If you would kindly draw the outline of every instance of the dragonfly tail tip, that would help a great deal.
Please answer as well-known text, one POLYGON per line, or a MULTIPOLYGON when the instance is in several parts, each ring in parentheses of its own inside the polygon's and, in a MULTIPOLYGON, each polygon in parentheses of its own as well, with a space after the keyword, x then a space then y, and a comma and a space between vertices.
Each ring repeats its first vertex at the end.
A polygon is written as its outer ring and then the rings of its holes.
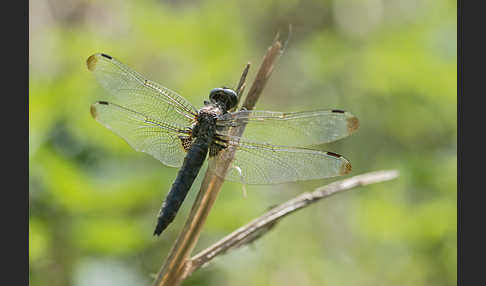
POLYGON ((154 236, 160 236, 160 235, 163 231, 165 229, 159 229, 158 227, 154 230, 153 235, 154 236))

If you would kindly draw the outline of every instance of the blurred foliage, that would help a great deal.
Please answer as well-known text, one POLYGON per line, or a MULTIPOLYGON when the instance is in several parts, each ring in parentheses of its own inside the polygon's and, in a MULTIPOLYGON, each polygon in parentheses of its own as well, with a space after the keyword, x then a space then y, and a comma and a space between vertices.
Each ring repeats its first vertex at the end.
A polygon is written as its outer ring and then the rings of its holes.
MULTIPOLYGON (((257 109, 289 111, 334 108, 349 110, 359 117, 360 131, 348 138, 322 148, 343 154, 353 163, 353 175, 374 170, 396 168, 401 172, 400 179, 338 195, 283 220, 270 234, 250 246, 230 253, 192 275, 185 285, 455 285, 457 277, 456 170, 456 75, 456 1, 344 0, 151 1, 30 0, 29 115, 29 157, 30 191, 29 256, 31 285, 150 285, 151 275, 158 271, 186 217, 201 181, 199 176, 175 221, 159 239, 151 236, 160 205, 177 172, 145 154, 135 152, 121 139, 92 119, 89 113, 90 104, 107 96, 86 68, 85 59, 94 52, 104 52, 114 56, 149 78, 175 90, 199 107, 212 87, 235 85, 245 64, 252 61, 251 81, 264 53, 279 29, 285 37, 288 23, 293 24, 293 35, 258 104, 257 109)), ((260 214, 273 205, 332 181, 321 180, 273 186, 247 186, 248 196, 243 198, 241 184, 226 183, 209 217, 196 250, 201 249, 260 214)))

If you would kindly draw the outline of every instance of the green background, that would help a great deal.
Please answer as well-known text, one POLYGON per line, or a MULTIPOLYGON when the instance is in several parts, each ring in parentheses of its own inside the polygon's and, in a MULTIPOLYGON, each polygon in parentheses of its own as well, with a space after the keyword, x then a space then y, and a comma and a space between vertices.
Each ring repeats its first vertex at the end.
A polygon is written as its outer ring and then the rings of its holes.
MULTIPOLYGON (((299 1, 254 0, 242 1, 120 1, 30 1, 29 32, 29 183, 30 187, 29 256, 31 285, 151 285, 151 275, 158 271, 186 218, 201 181, 199 176, 173 224, 158 238, 152 236, 156 213, 178 171, 143 153, 135 152, 120 138, 90 117, 89 106, 107 95, 87 69, 85 61, 92 53, 103 52, 112 55, 148 78, 176 91, 199 108, 213 87, 236 85, 244 65, 251 61, 250 82, 254 77, 261 58, 279 30, 285 39, 288 24, 293 24, 293 35, 256 108, 286 112, 333 108, 351 111, 360 119, 359 131, 344 140, 321 147, 326 150, 344 154, 354 166, 351 175, 383 169, 399 169, 400 177, 395 180, 339 194, 298 212, 282 221, 267 235, 253 244, 220 257, 185 281, 187 285, 456 285, 457 273, 456 172, 457 10, 455 1, 383 0, 299 1)), ((225 183, 195 249, 200 250, 279 203, 333 181, 329 179, 270 186, 248 186, 245 198, 240 184, 225 183)))

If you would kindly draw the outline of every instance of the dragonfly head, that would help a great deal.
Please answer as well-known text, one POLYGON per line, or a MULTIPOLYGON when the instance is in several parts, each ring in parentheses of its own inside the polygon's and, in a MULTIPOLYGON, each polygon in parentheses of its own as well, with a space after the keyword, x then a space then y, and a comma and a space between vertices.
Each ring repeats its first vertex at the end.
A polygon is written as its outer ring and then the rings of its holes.
POLYGON ((209 97, 210 101, 214 104, 218 104, 220 106, 226 111, 227 111, 235 107, 238 103, 238 97, 235 91, 231 89, 227 88, 215 88, 210 92, 209 97))

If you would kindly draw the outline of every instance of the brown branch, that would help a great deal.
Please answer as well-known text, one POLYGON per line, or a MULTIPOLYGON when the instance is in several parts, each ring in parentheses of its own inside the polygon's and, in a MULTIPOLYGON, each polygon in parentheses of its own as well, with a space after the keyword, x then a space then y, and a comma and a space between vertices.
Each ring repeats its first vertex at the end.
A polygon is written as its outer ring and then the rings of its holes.
MULTIPOLYGON (((193 205, 189 216, 170 253, 161 269, 157 275, 153 285, 159 286, 164 285, 179 285, 187 275, 186 274, 188 267, 187 261, 198 239, 205 221, 215 201, 223 183, 224 179, 215 173, 226 174, 234 155, 235 149, 231 148, 226 148, 216 160, 210 160, 208 169, 206 173, 199 192, 193 205), (217 172, 212 170, 217 167, 217 172)), ((253 109, 273 69, 275 63, 282 51, 282 46, 277 36, 272 45, 268 49, 255 79, 243 105, 248 110, 253 109)), ((245 126, 231 129, 233 135, 241 135, 245 126)), ((241 78, 246 77, 248 65, 241 78)), ((242 89, 244 83, 238 84, 238 89, 242 89)))
POLYGON ((334 182, 325 186, 321 187, 310 193, 304 193, 292 199, 273 208, 266 213, 247 224, 241 227, 214 244, 196 255, 188 262, 189 267, 185 272, 186 277, 190 276, 194 271, 205 265, 217 256, 225 253, 229 250, 235 249, 248 244, 254 241, 262 236, 275 226, 278 221, 284 217, 296 211, 306 207, 322 199, 337 193, 355 188, 361 186, 392 180, 398 176, 398 171, 394 170, 388 170, 386 171, 379 171, 362 174, 346 179, 334 182))
POLYGON ((273 70, 275 63, 283 52, 282 45, 278 38, 279 36, 278 33, 271 47, 269 47, 265 56, 255 79, 242 107, 248 110, 253 109, 263 89, 273 70))

